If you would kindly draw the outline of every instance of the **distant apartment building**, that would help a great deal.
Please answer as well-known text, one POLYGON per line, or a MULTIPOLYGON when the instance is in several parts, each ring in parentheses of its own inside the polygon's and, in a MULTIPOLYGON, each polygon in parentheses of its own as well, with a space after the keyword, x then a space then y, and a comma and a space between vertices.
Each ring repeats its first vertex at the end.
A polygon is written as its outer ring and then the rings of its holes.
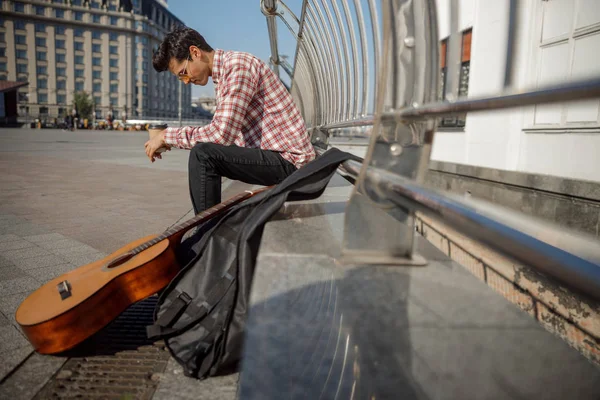
MULTIPOLYGON (((177 118, 179 111, 179 98, 180 82, 170 73, 156 73, 151 64, 152 53, 173 25, 184 25, 167 8, 167 1, 153 0, 64 0, 10 1, 2 0, 0 4, 0 80, 28 82, 18 93, 19 115, 58 117, 65 114, 72 106, 74 93, 82 91, 89 93, 94 100, 97 118, 105 117, 110 108, 116 118, 121 118, 125 112, 127 118, 177 118)), ((186 119, 192 117, 190 86, 181 85, 182 115, 186 119)))

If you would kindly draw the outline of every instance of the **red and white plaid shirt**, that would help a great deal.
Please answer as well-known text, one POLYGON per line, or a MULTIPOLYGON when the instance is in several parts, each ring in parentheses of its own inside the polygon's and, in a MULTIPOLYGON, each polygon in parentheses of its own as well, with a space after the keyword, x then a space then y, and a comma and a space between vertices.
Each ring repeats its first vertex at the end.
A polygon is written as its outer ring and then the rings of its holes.
POLYGON ((217 107, 212 121, 209 125, 198 127, 167 128, 165 138, 167 144, 181 148, 190 149, 198 142, 206 142, 275 151, 281 153, 282 157, 299 168, 315 158, 315 151, 312 145, 303 120, 289 93, 277 77, 265 63, 250 54, 239 52, 215 50, 212 74, 212 79, 215 85, 217 107))

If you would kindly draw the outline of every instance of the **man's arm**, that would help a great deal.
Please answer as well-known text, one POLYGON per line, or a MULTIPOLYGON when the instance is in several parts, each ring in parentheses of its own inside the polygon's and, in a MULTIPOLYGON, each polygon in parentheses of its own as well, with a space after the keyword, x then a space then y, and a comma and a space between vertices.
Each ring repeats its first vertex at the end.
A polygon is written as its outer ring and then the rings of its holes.
POLYGON ((165 144, 183 148, 190 149, 198 142, 211 142, 224 145, 232 145, 242 130, 248 107, 258 88, 258 80, 248 65, 237 64, 224 76, 220 85, 223 89, 222 98, 216 109, 212 122, 208 125, 201 127, 166 128, 164 138, 165 144))

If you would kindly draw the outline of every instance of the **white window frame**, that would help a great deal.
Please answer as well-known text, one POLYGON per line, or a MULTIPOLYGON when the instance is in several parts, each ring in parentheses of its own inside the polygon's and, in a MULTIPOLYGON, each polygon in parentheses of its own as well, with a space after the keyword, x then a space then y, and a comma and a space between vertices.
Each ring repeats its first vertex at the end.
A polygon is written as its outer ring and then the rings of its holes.
MULTIPOLYGON (((572 73, 575 44, 576 39, 593 34, 600 34, 600 22, 586 27, 575 29, 580 0, 572 0, 574 9, 570 32, 566 34, 542 41, 544 6, 549 1, 545 0, 536 0, 533 12, 533 31, 532 48, 528 81, 537 86, 538 84, 542 66, 542 49, 562 43, 569 42, 569 77, 572 73)), ((525 112, 524 127, 523 131, 535 133, 545 132, 550 133, 574 133, 589 132, 600 133, 600 107, 599 105, 597 120, 586 122, 567 122, 567 112, 569 103, 561 103, 561 122, 558 124, 535 124, 535 113, 537 106, 529 107, 525 112)), ((572 80, 567 77, 567 81, 572 80)))

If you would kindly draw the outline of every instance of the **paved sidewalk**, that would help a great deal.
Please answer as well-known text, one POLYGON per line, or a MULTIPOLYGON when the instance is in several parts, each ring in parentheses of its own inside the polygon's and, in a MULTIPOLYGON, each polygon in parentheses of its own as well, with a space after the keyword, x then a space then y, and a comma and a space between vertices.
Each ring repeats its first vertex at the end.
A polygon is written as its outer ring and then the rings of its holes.
MULTIPOLYGON (((14 313, 23 299, 40 285, 61 274, 98 259, 143 236, 160 233, 185 215, 191 217, 187 178, 187 151, 174 150, 165 154, 164 159, 151 164, 143 152, 143 145, 147 138, 147 132, 60 131, 56 130, 0 129, 0 360, 0 398, 32 398, 67 359, 35 354, 14 320, 14 313)), ((197 390, 211 387, 183 377, 172 359, 157 393, 172 394, 170 398, 185 397, 185 393, 198 395, 197 390)), ((236 376, 226 381, 232 388, 219 388, 228 396, 235 393, 236 376)))

